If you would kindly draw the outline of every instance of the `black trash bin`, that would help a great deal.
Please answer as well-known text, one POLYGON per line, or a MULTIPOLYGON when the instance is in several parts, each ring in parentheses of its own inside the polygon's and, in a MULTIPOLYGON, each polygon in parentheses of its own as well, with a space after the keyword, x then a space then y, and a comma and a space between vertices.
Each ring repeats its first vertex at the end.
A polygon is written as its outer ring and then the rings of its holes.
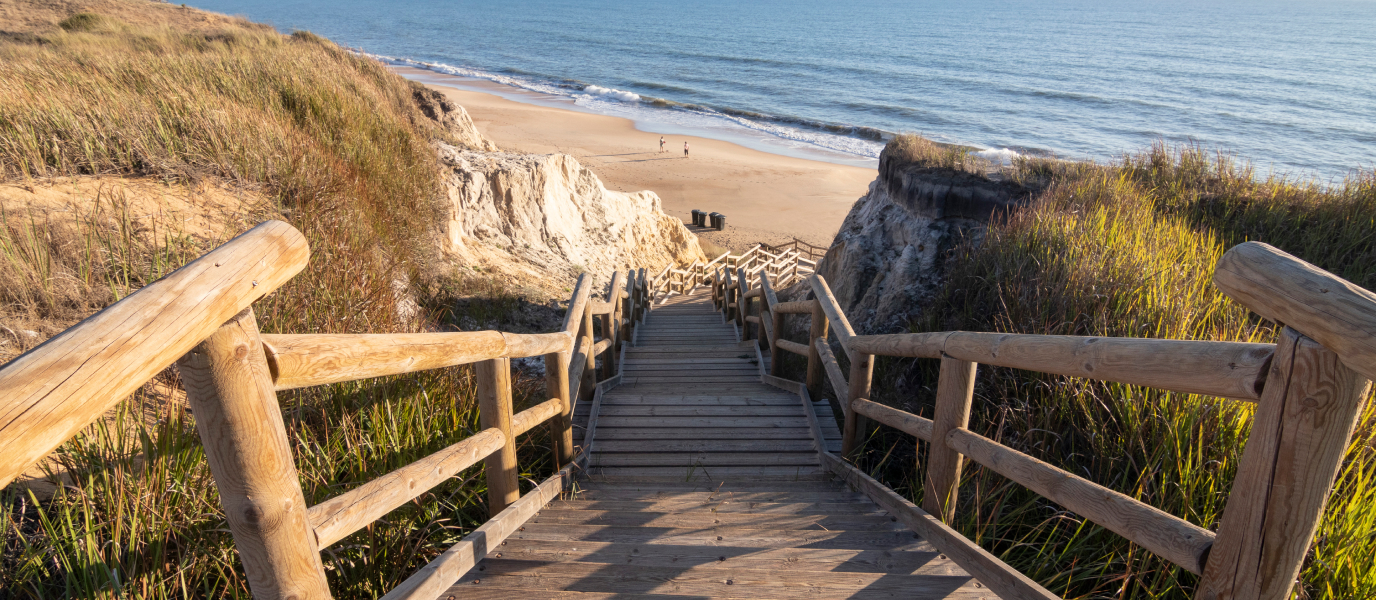
POLYGON ((692 224, 699 227, 703 226, 703 212, 697 209, 694 209, 691 211, 692 215, 692 224))
POLYGON ((717 219, 715 224, 717 231, 723 231, 726 226, 726 216, 718 213, 717 219))
POLYGON ((721 216, 718 212, 712 212, 707 215, 707 226, 711 228, 717 228, 718 221, 721 216))

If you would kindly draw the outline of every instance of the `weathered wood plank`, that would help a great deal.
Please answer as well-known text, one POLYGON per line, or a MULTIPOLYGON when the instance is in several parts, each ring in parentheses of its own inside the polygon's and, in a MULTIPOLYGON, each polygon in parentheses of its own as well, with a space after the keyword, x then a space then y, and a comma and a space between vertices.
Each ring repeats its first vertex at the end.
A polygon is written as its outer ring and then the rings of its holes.
POLYGON ((760 502, 734 501, 728 496, 709 501, 678 500, 670 496, 655 501, 605 500, 562 500, 550 503, 545 511, 564 510, 593 510, 631 512, 684 513, 701 512, 708 513, 810 515, 864 515, 889 517, 869 500, 846 502, 760 502))
POLYGON ((931 420, 860 398, 851 403, 852 410, 859 414, 914 436, 924 441, 931 442, 933 425, 931 420))
POLYGON ((730 452, 808 452, 814 448, 805 440, 778 440, 732 439, 705 440, 701 439, 685 440, 612 440, 604 439, 598 442, 598 453, 627 452, 641 453, 730 452))
POLYGON ((605 417, 620 416, 719 416, 745 418, 758 417, 772 417, 785 416, 790 417, 803 416, 803 412, 796 402, 793 406, 731 406, 711 405, 705 406, 683 405, 676 406, 646 405, 626 405, 604 404, 602 413, 605 417))
MULTIPOLYGON (((548 562, 583 562, 591 564, 629 564, 655 567, 696 565, 715 563, 728 567, 776 569, 788 572, 805 571, 858 572, 908 574, 957 575, 964 572, 949 559, 941 559, 937 553, 915 551, 887 552, 864 549, 823 549, 803 548, 769 549, 712 546, 660 546, 580 541, 576 547, 524 540, 509 540, 509 544, 501 549, 502 558, 548 562)), ((490 557, 497 558, 495 551, 490 557)))
POLYGON ((828 452, 822 455, 825 465, 875 502, 931 543, 965 569, 993 592, 1006 600, 1061 600, 1061 598, 1007 565, 950 527, 844 461, 828 452))
POLYGON ((721 466, 725 467, 817 465, 819 463, 814 451, 802 452, 741 452, 631 453, 599 452, 592 457, 592 464, 597 467, 690 467, 694 466, 709 467, 721 466))
POLYGON ((757 514, 721 512, 659 513, 641 510, 633 512, 621 511, 560 509, 543 511, 528 522, 532 524, 598 525, 624 527, 679 528, 706 528, 729 527, 737 529, 855 531, 883 531, 906 530, 906 527, 887 515, 841 515, 757 514))
POLYGON ((810 530, 767 530, 720 527, 705 530, 696 528, 684 529, 604 526, 590 525, 527 524, 525 530, 510 537, 515 539, 557 542, 605 542, 653 545, 782 548, 801 546, 820 549, 844 549, 865 548, 890 551, 930 551, 931 547, 921 537, 909 531, 865 531, 861 532, 810 530))
POLYGON ((747 419, 731 417, 623 417, 603 416, 598 425, 608 428, 629 427, 639 428, 654 427, 704 428, 804 428, 808 426, 806 418, 801 414, 795 417, 758 417, 747 419))
POLYGON ((668 593, 706 597, 806 597, 821 600, 900 596, 915 599, 976 599, 987 591, 974 586, 974 581, 969 576, 903 575, 876 573, 849 573, 809 572, 805 575, 774 570, 708 566, 684 567, 654 567, 639 565, 608 565, 577 563, 547 563, 529 566, 539 569, 538 573, 526 571, 523 562, 497 559, 486 563, 487 572, 467 576, 460 582, 482 581, 501 584, 506 580, 520 580, 519 586, 540 589, 585 589, 592 587, 621 592, 646 593, 668 593))
POLYGON ((755 427, 748 424, 738 427, 718 429, 708 428, 648 427, 613 428, 604 426, 599 435, 599 440, 665 440, 688 439, 698 440, 729 439, 780 439, 811 440, 810 429, 801 424, 797 427, 755 427))
POLYGON ((719 481, 730 478, 748 477, 763 480, 773 479, 780 480, 802 480, 809 479, 821 481, 828 480, 832 475, 815 465, 770 467, 766 466, 695 466, 685 467, 629 466, 623 467, 619 466, 599 467, 597 473, 607 475, 664 478, 681 478, 688 481, 719 481))

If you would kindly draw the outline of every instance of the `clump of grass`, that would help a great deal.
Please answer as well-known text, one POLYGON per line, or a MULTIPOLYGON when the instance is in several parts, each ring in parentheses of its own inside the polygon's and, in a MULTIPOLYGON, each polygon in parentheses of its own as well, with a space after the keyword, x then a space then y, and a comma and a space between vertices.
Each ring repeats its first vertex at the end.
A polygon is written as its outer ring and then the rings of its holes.
MULTIPOLYGON (((1214 266, 1227 247, 1251 239, 1263 240, 1364 286, 1376 285, 1376 176, 1365 172, 1331 188, 1277 177, 1263 179, 1226 156, 1160 145, 1111 165, 1021 160, 1013 175, 1043 184, 1030 207, 990 226, 983 241, 958 244, 941 294, 912 326, 913 331, 967 330, 1024 333, 1272 342, 1278 331, 1217 291, 1210 283, 1214 266)), ((1252 406, 1241 402, 982 366, 970 429, 1202 526, 1217 527, 1250 429, 1252 406)), ((1011 564, 1067 598, 1188 598, 1198 578, 987 470, 969 464, 963 480, 956 527, 1011 564)), ((1354 438, 1298 587, 1300 598, 1343 598, 1376 596, 1376 413, 1369 400, 1363 423, 1354 438)), ((858 463, 920 503, 923 452, 903 436, 876 430, 858 463)), ((931 417, 936 378, 935 364, 887 359, 876 366, 876 397, 931 417)))
POLYGON ((124 25, 116 19, 93 13, 84 12, 75 14, 57 23, 62 30, 70 32, 94 32, 115 30, 124 25))
MULTIPOLYGON (((975 149, 967 146, 939 143, 915 134, 899 134, 887 143, 881 155, 881 161, 886 162, 892 168, 914 165, 923 168, 941 168, 980 174, 986 172, 990 166, 989 162, 974 154, 975 149)), ((880 171, 886 171, 883 166, 880 171)))
MULTIPOLYGON (((307 235, 313 253, 308 270, 254 307, 266 332, 390 332, 422 330, 427 315, 442 312, 427 291, 436 290, 433 230, 443 192, 432 140, 448 137, 414 106, 409 84, 380 65, 306 32, 285 36, 251 25, 191 33, 133 26, 108 27, 85 17, 58 33, 0 40, 0 180, 17 181, 74 175, 154 176, 176 184, 210 179, 258 192, 272 204, 242 216, 230 234, 267 217, 284 218, 307 235), (398 288, 418 293, 424 310, 412 316, 398 298, 398 288)), ((190 416, 176 400, 149 388, 127 400, 119 413, 64 444, 48 464, 70 479, 50 500, 12 486, 0 493, 0 594, 21 597, 249 597, 190 416), (149 413, 148 402, 167 416, 149 423, 126 415, 149 413)), ((471 369, 456 369, 280 393, 307 502, 319 501, 468 436, 478 427, 471 369)), ((21 314, 48 320, 94 311, 205 251, 209 243, 176 235, 132 235, 116 205, 103 205, 75 221, 46 221, 36 214, 5 214, 0 233, 0 279, 7 320, 21 314)), ((378 597, 487 517, 482 478, 476 468, 325 551, 324 558, 336 597, 378 597)), ((530 479, 551 471, 542 431, 522 441, 520 461, 530 479)), ((517 377, 518 411, 541 382, 517 377)))

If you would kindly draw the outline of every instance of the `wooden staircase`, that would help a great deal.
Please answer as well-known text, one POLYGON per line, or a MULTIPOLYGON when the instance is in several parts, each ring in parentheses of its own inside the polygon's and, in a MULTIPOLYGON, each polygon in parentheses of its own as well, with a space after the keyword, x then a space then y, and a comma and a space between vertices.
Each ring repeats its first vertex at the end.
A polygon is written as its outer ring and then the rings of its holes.
POLYGON ((737 329, 714 310, 707 289, 700 289, 655 306, 624 353, 620 384, 575 409, 575 429, 594 427, 589 467, 566 498, 552 501, 439 598, 599 599, 700 598, 993 598, 997 597, 931 544, 865 496, 849 489, 822 464, 818 446, 839 448, 840 432, 825 402, 805 406, 802 396, 764 383, 764 358, 753 342, 740 343, 737 329), (826 408, 814 422, 808 414, 826 408))

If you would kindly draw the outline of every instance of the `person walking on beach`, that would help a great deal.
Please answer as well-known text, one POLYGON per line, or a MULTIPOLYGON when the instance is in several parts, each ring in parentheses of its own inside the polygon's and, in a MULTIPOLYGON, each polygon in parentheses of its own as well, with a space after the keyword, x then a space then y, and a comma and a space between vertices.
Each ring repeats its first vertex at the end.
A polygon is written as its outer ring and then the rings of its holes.
POLYGON ((689 144, 686 140, 684 143, 684 156, 686 159, 689 155, 689 144))
POLYGON ((662 153, 667 152, 665 147, 666 143, 665 139, 662 135, 659 140, 659 152, 662 153))

